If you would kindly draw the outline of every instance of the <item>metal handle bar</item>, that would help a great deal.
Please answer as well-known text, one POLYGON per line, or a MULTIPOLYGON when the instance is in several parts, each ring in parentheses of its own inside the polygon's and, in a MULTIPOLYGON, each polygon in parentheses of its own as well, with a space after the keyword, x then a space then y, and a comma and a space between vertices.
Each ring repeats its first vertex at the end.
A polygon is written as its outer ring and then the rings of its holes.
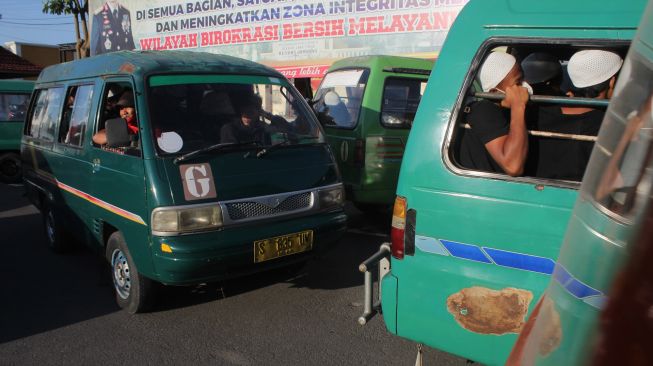
MULTIPOLYGON (((380 299, 374 302, 373 301, 373 283, 372 272, 369 271, 369 268, 374 265, 378 265, 379 261, 384 258, 388 257, 391 251, 390 244, 388 243, 383 243, 380 247, 378 251, 362 263, 359 266, 359 271, 364 273, 364 312, 358 319, 358 323, 361 325, 365 325, 372 316, 375 315, 380 306, 380 299)), ((381 280, 381 276, 379 276, 379 281, 381 280)))
MULTIPOLYGON (((606 99, 585 98, 573 97, 552 96, 534 95, 529 96, 529 100, 533 102, 547 104, 557 104, 593 107, 607 107, 610 101, 606 99)), ((501 93, 477 92, 472 95, 478 98, 480 98, 497 101, 505 99, 505 94, 501 93)))
MULTIPOLYGON (((534 136, 551 138, 566 139, 571 140, 582 141, 597 142, 597 136, 589 135, 572 134, 552 132, 547 131, 531 130, 527 130, 528 134, 534 136)), ((464 123, 459 126, 468 129, 473 128, 468 123, 464 123)))

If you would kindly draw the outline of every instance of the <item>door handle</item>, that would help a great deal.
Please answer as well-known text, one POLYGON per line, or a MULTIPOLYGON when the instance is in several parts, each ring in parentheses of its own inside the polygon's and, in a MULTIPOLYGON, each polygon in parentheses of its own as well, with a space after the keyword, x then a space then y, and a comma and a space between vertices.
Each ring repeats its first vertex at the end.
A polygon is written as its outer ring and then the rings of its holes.
POLYGON ((96 158, 92 160, 92 172, 95 173, 99 171, 100 169, 100 164, 101 162, 99 158, 96 158))

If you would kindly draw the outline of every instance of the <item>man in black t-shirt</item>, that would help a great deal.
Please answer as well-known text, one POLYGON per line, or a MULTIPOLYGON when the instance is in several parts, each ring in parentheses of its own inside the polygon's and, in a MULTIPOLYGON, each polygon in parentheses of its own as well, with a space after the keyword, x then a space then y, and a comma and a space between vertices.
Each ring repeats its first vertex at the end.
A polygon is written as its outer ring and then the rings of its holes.
MULTIPOLYGON (((601 99, 608 99, 612 92, 617 74, 623 62, 620 56, 612 52, 601 50, 584 50, 576 53, 570 58, 567 68, 568 75, 571 83, 567 92, 567 96, 601 99)), ((566 139, 547 138, 539 140, 538 153, 539 157, 535 174, 538 177, 576 181, 581 181, 592 151, 594 143, 590 141, 582 141, 566 139)), ((548 106, 539 108, 537 130, 579 135, 596 136, 597 135, 606 110, 600 108, 577 106, 548 106)))
POLYGON ((503 52, 493 52, 488 55, 480 69, 479 78, 484 92, 500 92, 506 94, 505 98, 499 103, 483 100, 472 104, 470 113, 466 122, 472 127, 465 132, 461 140, 460 161, 464 167, 483 171, 503 173, 513 176, 522 175, 528 149, 527 131, 525 124, 525 115, 526 103, 529 97, 527 88, 523 86, 521 69, 514 56, 503 52))

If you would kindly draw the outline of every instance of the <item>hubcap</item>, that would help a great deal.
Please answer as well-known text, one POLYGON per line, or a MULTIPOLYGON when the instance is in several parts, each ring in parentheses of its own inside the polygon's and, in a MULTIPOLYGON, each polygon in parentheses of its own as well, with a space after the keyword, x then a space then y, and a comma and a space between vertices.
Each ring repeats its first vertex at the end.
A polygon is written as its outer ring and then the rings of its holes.
POLYGON ((129 296, 131 288, 131 281, 129 265, 127 259, 125 255, 120 249, 113 250, 111 263, 113 270, 113 280, 115 289, 118 295, 123 299, 127 299, 129 296))

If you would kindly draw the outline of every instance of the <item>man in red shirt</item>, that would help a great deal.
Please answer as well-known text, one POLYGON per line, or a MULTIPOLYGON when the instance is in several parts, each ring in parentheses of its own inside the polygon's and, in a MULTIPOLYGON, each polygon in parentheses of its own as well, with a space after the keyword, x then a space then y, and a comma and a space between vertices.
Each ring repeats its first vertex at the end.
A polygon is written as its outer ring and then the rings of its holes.
MULTIPOLYGON (((118 106, 120 118, 124 119, 127 123, 128 131, 130 135, 137 135, 139 130, 136 119, 133 95, 131 91, 124 91, 116 105, 118 106)), ((104 145, 107 143, 106 132, 104 128, 95 134, 92 139, 95 144, 104 145)))

